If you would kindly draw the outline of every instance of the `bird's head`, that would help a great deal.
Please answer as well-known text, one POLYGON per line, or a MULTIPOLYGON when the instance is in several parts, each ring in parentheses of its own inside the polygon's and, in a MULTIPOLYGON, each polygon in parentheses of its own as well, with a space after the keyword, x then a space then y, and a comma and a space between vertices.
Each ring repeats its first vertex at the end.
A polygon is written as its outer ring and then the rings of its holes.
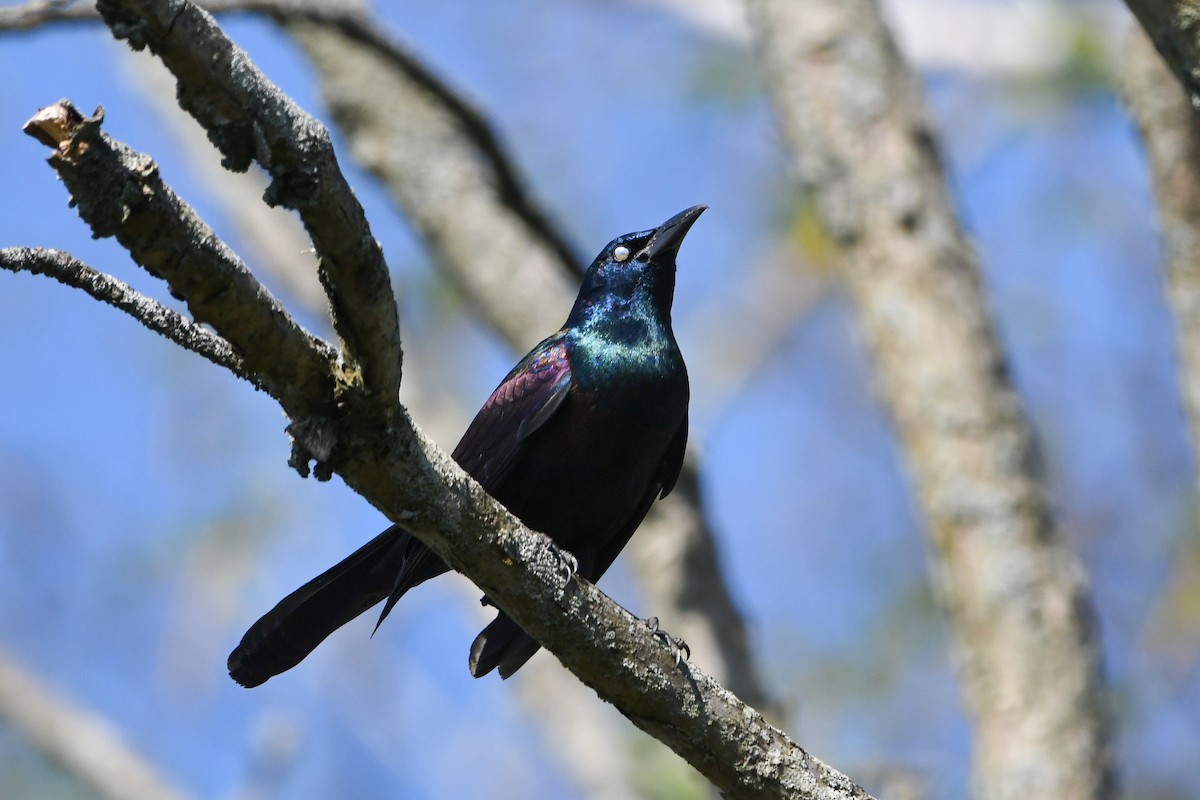
POLYGON ((669 322, 675 281, 676 257, 684 236, 707 206, 697 204, 672 217, 657 228, 623 235, 612 240, 596 257, 586 272, 578 296, 567 323, 568 327, 580 326, 600 318, 610 319, 631 313, 656 313, 669 322))

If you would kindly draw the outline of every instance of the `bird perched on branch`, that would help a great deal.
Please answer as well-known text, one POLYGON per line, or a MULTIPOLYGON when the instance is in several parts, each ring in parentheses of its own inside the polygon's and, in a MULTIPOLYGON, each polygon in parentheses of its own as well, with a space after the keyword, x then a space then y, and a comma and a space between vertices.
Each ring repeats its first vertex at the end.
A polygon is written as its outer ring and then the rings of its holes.
MULTIPOLYGON (((541 342, 517 364, 486 401, 452 454, 456 462, 532 530, 544 532, 572 557, 579 574, 594 582, 606 572, 656 500, 671 491, 682 465, 687 437, 688 377, 670 324, 677 256, 682 239, 706 207, 694 205, 651 230, 624 235, 608 243, 587 270, 577 298, 563 328, 541 342)), ((330 633, 385 599, 379 623, 409 589, 450 569, 430 548, 395 524, 354 553, 285 598, 248 630, 227 661, 231 677, 243 686, 254 687, 301 662, 330 633)), ((541 647, 502 611, 473 642, 468 666, 476 678, 496 669, 507 679, 541 647)))

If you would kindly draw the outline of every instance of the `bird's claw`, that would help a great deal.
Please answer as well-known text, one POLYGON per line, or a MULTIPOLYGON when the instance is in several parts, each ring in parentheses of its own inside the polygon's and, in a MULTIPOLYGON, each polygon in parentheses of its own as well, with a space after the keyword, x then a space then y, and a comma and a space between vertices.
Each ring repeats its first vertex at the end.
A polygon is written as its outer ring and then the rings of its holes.
POLYGON ((660 640, 667 646, 673 649, 675 654, 675 662, 677 667, 681 665, 683 661, 690 660, 691 652, 687 642, 681 638, 673 636, 661 628, 657 617, 650 617, 643 621, 650 630, 653 637, 660 640))
POLYGON ((578 573, 578 562, 575 556, 570 552, 562 548, 555 548, 558 560, 557 573, 563 576, 564 583, 569 583, 572 578, 578 573))

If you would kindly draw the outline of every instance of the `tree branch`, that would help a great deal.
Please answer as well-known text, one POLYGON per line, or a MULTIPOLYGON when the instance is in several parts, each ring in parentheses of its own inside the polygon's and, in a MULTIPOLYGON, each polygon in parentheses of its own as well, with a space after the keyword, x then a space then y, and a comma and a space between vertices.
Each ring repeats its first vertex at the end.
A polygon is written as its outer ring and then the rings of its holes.
POLYGON ((331 376, 332 350, 320 340, 305 333, 235 255, 162 180, 154 161, 101 133, 102 111, 85 120, 68 102, 61 101, 40 111, 25 127, 27 133, 56 149, 49 161, 66 186, 79 213, 97 238, 114 236, 151 275, 165 279, 173 295, 185 300, 197 321, 209 324, 240 353, 242 370, 256 377, 252 381, 272 395, 293 416, 327 412, 334 393, 331 376))
POLYGON ((326 128, 300 109, 256 68, 245 53, 226 37, 209 14, 186 0, 100 0, 96 7, 117 38, 126 39, 135 50, 148 47, 177 76, 179 104, 203 126, 223 156, 225 167, 242 172, 255 160, 273 177, 264 199, 271 205, 281 205, 298 211, 318 255, 321 281, 330 299, 334 327, 346 348, 345 375, 351 376, 356 365, 378 411, 389 417, 397 402, 401 360, 398 319, 387 266, 362 209, 340 171, 326 128))
POLYGON ((1164 268, 1167 297, 1175 319, 1175 343, 1180 366, 1182 399, 1189 421, 1193 452, 1200 452, 1200 119, 1186 93, 1171 77, 1171 73, 1144 30, 1134 29, 1130 34, 1123 90, 1124 98, 1139 126, 1152 172, 1159 221, 1164 247, 1164 268))
POLYGON ((1126 0, 1126 4, 1134 14, 1177 79, 1194 102, 1200 97, 1200 15, 1193 0, 1126 0))
POLYGON ((918 79, 900 57, 875 2, 752 0, 749 7, 782 132, 803 188, 813 193, 824 222, 841 249, 846 271, 924 513, 935 578, 951 612, 960 654, 960 673, 979 736, 974 769, 975 797, 993 800, 1035 797, 1100 798, 1113 792, 1098 642, 1083 569, 1052 522, 1039 473, 1033 435, 1010 383, 980 287, 978 264, 955 219, 918 79))
POLYGON ((0 268, 48 276, 66 285, 83 290, 96 299, 124 311, 150 330, 230 371, 262 389, 259 376, 247 369, 242 357, 226 340, 139 292, 120 280, 92 268, 64 252, 50 249, 16 247, 0 249, 0 268))
POLYGON ((33 675, 0 652, 0 718, 18 730, 52 762, 63 765, 104 800, 184 800, 185 795, 174 787, 136 752, 110 724, 94 714, 76 707, 44 685, 33 675))
POLYGON ((278 14, 281 23, 303 48, 317 69, 322 95, 357 160, 381 180, 433 252, 439 265, 491 327, 522 353, 561 324, 574 299, 579 257, 569 252, 517 182, 486 125, 472 108, 455 96, 404 49, 380 35, 377 24, 356 16, 336 12, 319 16, 278 14))
MULTIPOLYGON (((673 648, 664 648, 642 621, 629 614, 591 584, 574 578, 564 585, 555 549, 546 535, 531 532, 489 496, 403 415, 391 446, 369 431, 339 431, 338 439, 361 443, 337 469, 347 484, 418 536, 452 567, 468 576, 520 625, 542 642, 563 664, 636 725, 665 743, 731 798, 865 798, 869 796, 845 776, 811 756, 734 695, 686 661, 677 665, 673 648)), ((347 414, 343 423, 353 425, 357 418, 347 414)))

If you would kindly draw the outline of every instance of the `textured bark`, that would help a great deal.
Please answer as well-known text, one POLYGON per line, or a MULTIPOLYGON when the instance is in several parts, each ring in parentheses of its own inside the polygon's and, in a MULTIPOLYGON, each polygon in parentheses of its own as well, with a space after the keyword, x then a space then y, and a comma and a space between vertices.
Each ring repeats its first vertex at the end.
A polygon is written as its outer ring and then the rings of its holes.
POLYGON ((362 382, 375 395, 382 411, 395 402, 401 367, 398 320, 387 267, 361 206, 339 170, 326 128, 300 109, 256 68, 247 55, 224 35, 210 15, 191 3, 148 0, 99 1, 96 8, 117 38, 126 40, 136 51, 147 47, 176 75, 179 105, 203 126, 230 170, 243 171, 256 161, 272 176, 264 200, 297 210, 319 257, 319 275, 329 297, 334 328, 345 346, 343 375, 362 382))
POLYGON ((1200 8, 1194 0, 1126 0, 1126 4, 1134 14, 1177 79, 1194 102, 1200 99, 1200 8))
POLYGON ((1200 453, 1200 118, 1143 29, 1134 29, 1130 35, 1127 68, 1124 74, 1124 95, 1141 131, 1152 172, 1160 228, 1165 250, 1166 295, 1175 317, 1177 356, 1179 360, 1183 404, 1189 420, 1193 450, 1200 453))
POLYGON ((103 800, 184 800, 186 795, 174 787, 136 752, 107 721, 73 704, 57 694, 22 667, 0 653, 0 720, 23 734, 52 763, 63 766, 103 800))
POLYGON ((212 324, 232 347, 244 354, 243 374, 261 375, 261 385, 293 413, 315 412, 306 400, 330 393, 329 372, 335 354, 319 340, 305 333, 217 235, 163 182, 154 161, 102 133, 103 111, 86 120, 65 100, 39 111, 25 127, 26 133, 55 148, 49 161, 67 188, 80 215, 98 238, 113 236, 149 274, 165 280, 173 296, 185 299, 196 321, 212 324))
POLYGON ((992 800, 1044 797, 1085 799, 1110 796, 1112 785, 1097 637, 1083 570, 1051 520, 1039 474, 1033 436, 1009 380, 984 301, 977 262, 952 213, 935 141, 917 78, 899 56, 876 5, 868 0, 793 3, 788 0, 752 0, 749 5, 780 125, 803 189, 813 193, 826 227, 841 247, 846 273, 923 512, 935 581, 951 613, 964 692, 977 732, 973 780, 976 797, 992 800))
POLYGON ((439 264, 486 321, 522 353, 560 326, 574 299, 581 260, 553 235, 554 228, 534 209, 504 160, 497 155, 498 145, 478 113, 452 95, 407 52, 381 36, 368 21, 342 15, 323 20, 291 15, 281 18, 285 29, 296 38, 316 67, 324 99, 357 160, 381 180, 424 239, 439 264))

